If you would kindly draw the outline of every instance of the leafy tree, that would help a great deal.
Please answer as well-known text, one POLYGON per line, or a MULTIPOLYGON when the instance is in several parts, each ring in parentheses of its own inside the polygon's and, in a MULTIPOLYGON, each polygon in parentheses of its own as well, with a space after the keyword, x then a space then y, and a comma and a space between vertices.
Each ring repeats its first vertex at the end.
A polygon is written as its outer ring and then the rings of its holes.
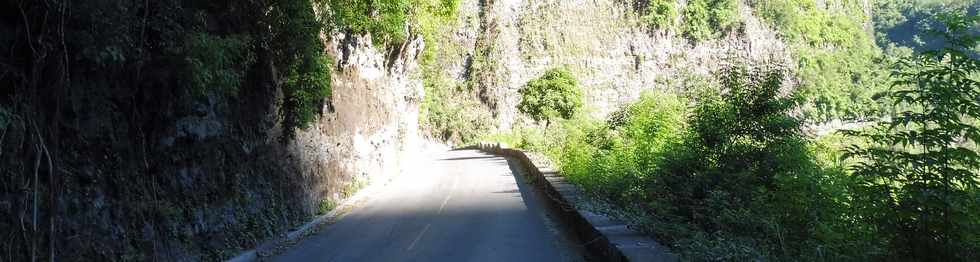
POLYGON ((565 68, 554 68, 546 71, 540 78, 529 81, 526 86, 519 90, 522 100, 518 106, 518 110, 522 113, 527 114, 536 121, 546 121, 546 126, 550 125, 551 120, 557 117, 565 119, 569 119, 577 113, 582 106, 582 94, 576 79, 565 68))
POLYGON ((979 37, 966 33, 977 24, 978 18, 955 13, 943 15, 945 30, 940 32, 951 46, 940 50, 926 52, 900 61, 894 74, 897 79, 887 95, 900 111, 870 130, 843 132, 847 135, 865 138, 871 142, 870 146, 850 146, 846 155, 860 161, 853 168, 854 174, 860 181, 862 215, 873 222, 889 245, 891 258, 899 260, 940 261, 959 261, 977 257, 980 253, 980 203, 976 200, 980 181, 980 157, 976 148, 980 135, 976 122, 980 117, 980 61, 968 54, 970 48, 976 46, 979 37))

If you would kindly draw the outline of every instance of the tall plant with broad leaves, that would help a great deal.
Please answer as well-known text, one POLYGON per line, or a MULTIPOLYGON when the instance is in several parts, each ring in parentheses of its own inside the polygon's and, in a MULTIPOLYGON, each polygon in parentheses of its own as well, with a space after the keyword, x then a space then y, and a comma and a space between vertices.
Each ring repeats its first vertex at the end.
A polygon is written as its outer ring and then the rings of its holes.
POLYGON ((966 52, 976 46, 978 37, 968 32, 977 25, 978 19, 960 14, 946 14, 941 17, 946 26, 940 34, 946 37, 949 47, 940 50, 925 52, 900 61, 897 65, 893 85, 887 96, 898 110, 892 117, 867 130, 844 131, 845 135, 864 138, 870 141, 870 146, 849 146, 846 156, 858 161, 853 167, 861 198, 857 202, 863 217, 874 223, 876 229, 886 242, 890 259, 926 261, 962 261, 980 256, 980 205, 978 195, 980 160, 977 150, 980 133, 977 123, 980 116, 980 62, 966 52))

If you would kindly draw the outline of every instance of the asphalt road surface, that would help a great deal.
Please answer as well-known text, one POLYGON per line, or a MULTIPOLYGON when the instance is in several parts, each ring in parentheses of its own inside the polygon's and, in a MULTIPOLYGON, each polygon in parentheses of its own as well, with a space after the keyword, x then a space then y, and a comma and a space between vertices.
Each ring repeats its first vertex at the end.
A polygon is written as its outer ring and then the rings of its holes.
POLYGON ((563 230, 542 200, 543 196, 527 184, 516 161, 471 150, 431 153, 423 162, 416 163, 417 168, 396 178, 380 193, 372 197, 318 233, 303 240, 270 260, 275 261, 547 261, 585 261, 584 252, 576 240, 563 230))

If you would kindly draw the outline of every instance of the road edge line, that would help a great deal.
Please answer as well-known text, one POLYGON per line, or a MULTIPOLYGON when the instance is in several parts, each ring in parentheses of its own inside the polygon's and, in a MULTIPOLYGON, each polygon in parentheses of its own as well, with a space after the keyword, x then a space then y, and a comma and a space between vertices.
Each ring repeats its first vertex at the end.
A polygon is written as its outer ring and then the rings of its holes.
POLYGON ((371 182, 368 186, 357 191, 353 196, 346 198, 338 205, 326 214, 314 217, 313 219, 294 230, 287 232, 283 235, 266 241, 249 250, 241 251, 238 256, 225 260, 227 262, 248 262, 259 261, 260 252, 273 251, 277 248, 292 242, 297 241, 314 232, 318 227, 327 223, 348 212, 358 203, 377 193, 391 182, 393 178, 389 178, 384 181, 371 182))

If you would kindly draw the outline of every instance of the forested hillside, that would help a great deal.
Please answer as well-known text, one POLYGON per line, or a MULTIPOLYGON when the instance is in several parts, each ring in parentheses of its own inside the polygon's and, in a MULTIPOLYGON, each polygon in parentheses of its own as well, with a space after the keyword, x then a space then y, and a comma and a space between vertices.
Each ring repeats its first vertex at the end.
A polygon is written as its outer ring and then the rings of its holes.
POLYGON ((545 96, 523 91, 541 89, 536 79, 520 89, 522 99, 518 109, 532 119, 530 127, 497 133, 488 138, 547 155, 559 166, 564 176, 612 206, 595 210, 617 215, 668 245, 684 261, 971 261, 980 254, 980 188, 980 164, 977 152, 978 109, 980 104, 977 1, 810 1, 806 0, 738 1, 651 1, 641 5, 637 12, 652 27, 681 35, 693 45, 732 32, 741 33, 740 21, 747 21, 745 11, 758 16, 772 27, 786 46, 788 59, 775 54, 761 60, 738 54, 725 58, 725 64, 677 87, 666 84, 646 92, 638 99, 605 116, 543 114, 537 112, 562 112, 562 103, 541 103, 542 97, 555 101, 575 100, 574 92, 596 88, 585 84, 565 88, 561 83, 576 83, 574 74, 565 77, 570 79, 553 85, 545 96))

